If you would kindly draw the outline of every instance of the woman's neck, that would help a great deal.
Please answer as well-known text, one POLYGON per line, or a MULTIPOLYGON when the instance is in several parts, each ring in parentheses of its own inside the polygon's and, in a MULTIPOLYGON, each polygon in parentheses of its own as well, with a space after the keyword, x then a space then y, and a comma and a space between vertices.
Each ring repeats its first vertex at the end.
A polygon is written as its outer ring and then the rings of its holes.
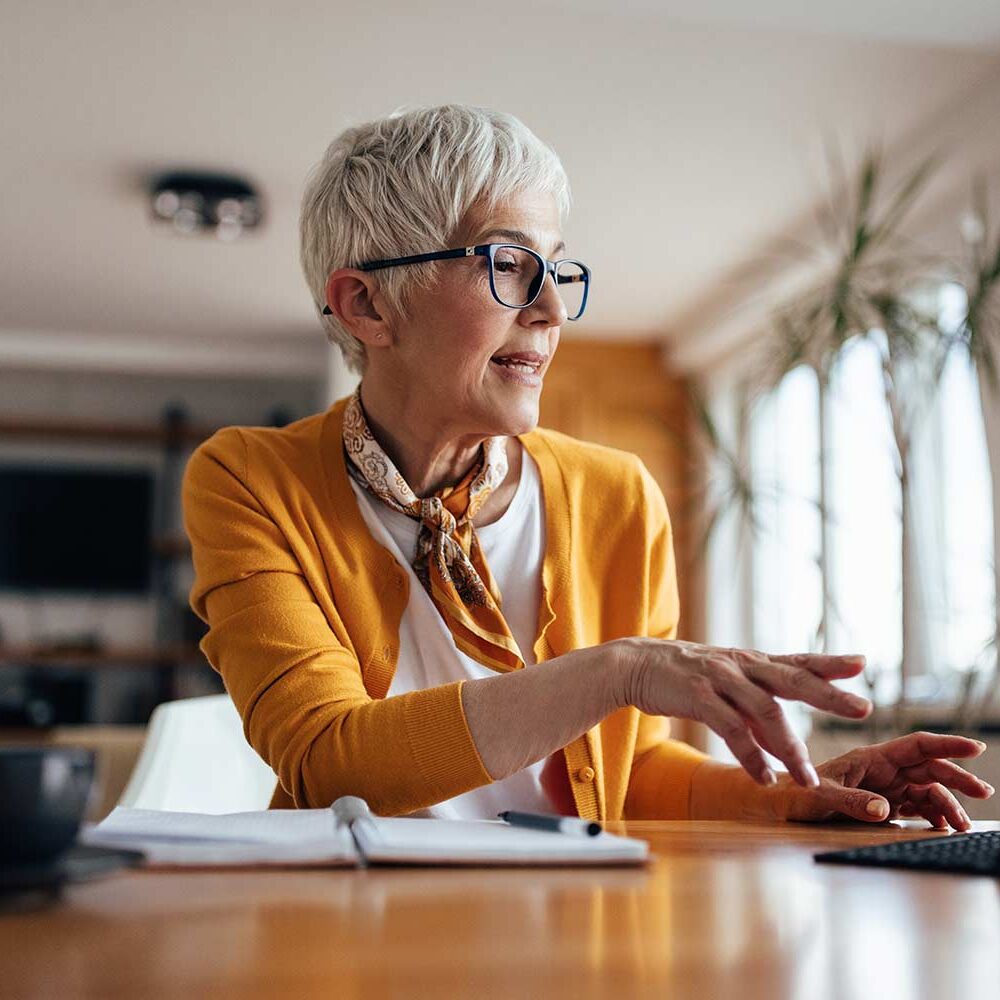
POLYGON ((459 482, 479 458, 480 449, 486 437, 482 435, 456 434, 424 414, 407 408, 404 401, 391 398, 362 382, 361 399, 366 419, 376 439, 417 497, 426 497, 459 482))

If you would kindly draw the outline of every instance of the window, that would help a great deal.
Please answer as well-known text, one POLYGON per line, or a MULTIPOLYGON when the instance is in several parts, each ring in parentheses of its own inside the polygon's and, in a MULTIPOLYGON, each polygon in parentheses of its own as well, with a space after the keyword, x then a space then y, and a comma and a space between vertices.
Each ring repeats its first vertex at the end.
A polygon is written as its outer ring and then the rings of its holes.
MULTIPOLYGON (((803 365, 788 374, 778 388, 753 406, 745 423, 746 445, 755 500, 755 525, 746 551, 750 566, 734 572, 736 552, 724 535, 714 540, 710 563, 709 642, 750 645, 773 652, 817 651, 823 647, 823 630, 829 652, 866 654, 879 701, 891 702, 897 695, 902 643, 901 494, 882 376, 884 336, 877 330, 844 348, 822 398, 815 371, 803 365), (741 627, 720 638, 712 625, 735 600, 726 593, 740 580, 750 581, 751 595, 734 599, 745 608, 741 627), (822 548, 820 426, 823 412, 828 518, 826 560, 822 548)), ((954 697, 970 669, 990 666, 994 654, 988 645, 995 628, 994 535, 989 463, 976 373, 965 351, 955 348, 948 359, 936 393, 920 411, 913 426, 911 451, 909 604, 913 626, 910 696, 930 699, 954 697)), ((939 291, 941 325, 956 327, 964 313, 964 291, 949 284, 939 291)))

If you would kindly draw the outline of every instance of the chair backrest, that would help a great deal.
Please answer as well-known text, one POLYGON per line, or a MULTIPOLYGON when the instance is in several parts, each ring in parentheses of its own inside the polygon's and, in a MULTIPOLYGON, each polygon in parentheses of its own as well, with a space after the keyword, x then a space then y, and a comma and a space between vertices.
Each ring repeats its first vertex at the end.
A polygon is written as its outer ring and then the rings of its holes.
POLYGON ((138 808, 201 812, 214 814, 264 809, 268 806, 276 781, 275 775, 247 743, 238 712, 228 695, 222 694, 163 703, 154 710, 148 726, 145 744, 118 805, 138 808))

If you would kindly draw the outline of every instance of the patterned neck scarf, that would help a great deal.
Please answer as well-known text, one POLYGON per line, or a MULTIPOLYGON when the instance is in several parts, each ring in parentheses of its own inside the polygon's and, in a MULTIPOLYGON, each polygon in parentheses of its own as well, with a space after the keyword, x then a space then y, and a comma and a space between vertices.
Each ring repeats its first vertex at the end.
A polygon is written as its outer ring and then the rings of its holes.
POLYGON ((504 480, 508 469, 504 437, 487 438, 481 450, 479 459, 459 483, 427 498, 418 498, 373 436, 361 406, 359 387, 346 406, 343 423, 343 439, 350 475, 362 486, 393 509, 420 522, 413 569, 452 634, 457 647, 478 662, 501 673, 525 666, 520 651, 501 611, 501 596, 487 565, 471 521, 492 493, 504 480))

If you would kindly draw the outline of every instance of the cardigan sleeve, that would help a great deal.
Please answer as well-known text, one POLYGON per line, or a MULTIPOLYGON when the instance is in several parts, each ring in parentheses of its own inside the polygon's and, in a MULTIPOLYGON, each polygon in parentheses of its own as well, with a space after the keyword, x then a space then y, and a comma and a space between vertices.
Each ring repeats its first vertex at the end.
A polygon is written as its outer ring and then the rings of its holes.
POLYGON ((359 795, 380 815, 405 814, 490 783, 467 726, 461 704, 461 681, 379 700, 368 696, 357 658, 339 621, 332 623, 317 602, 283 531, 255 496, 248 483, 246 442, 236 428, 218 433, 195 452, 187 466, 182 490, 185 524, 191 543, 196 578, 191 593, 191 607, 210 627, 200 646, 212 666, 219 672, 241 716, 247 741, 277 774, 279 782, 296 807, 325 807, 342 794, 359 795))
MULTIPOLYGON (((711 758, 684 742, 669 738, 670 724, 668 718, 641 714, 625 804, 625 819, 690 819, 690 792, 694 773, 711 758)), ((667 639, 675 639, 679 618, 679 601, 671 523, 666 503, 661 490, 644 465, 639 463, 648 530, 648 595, 647 636, 667 639)))

